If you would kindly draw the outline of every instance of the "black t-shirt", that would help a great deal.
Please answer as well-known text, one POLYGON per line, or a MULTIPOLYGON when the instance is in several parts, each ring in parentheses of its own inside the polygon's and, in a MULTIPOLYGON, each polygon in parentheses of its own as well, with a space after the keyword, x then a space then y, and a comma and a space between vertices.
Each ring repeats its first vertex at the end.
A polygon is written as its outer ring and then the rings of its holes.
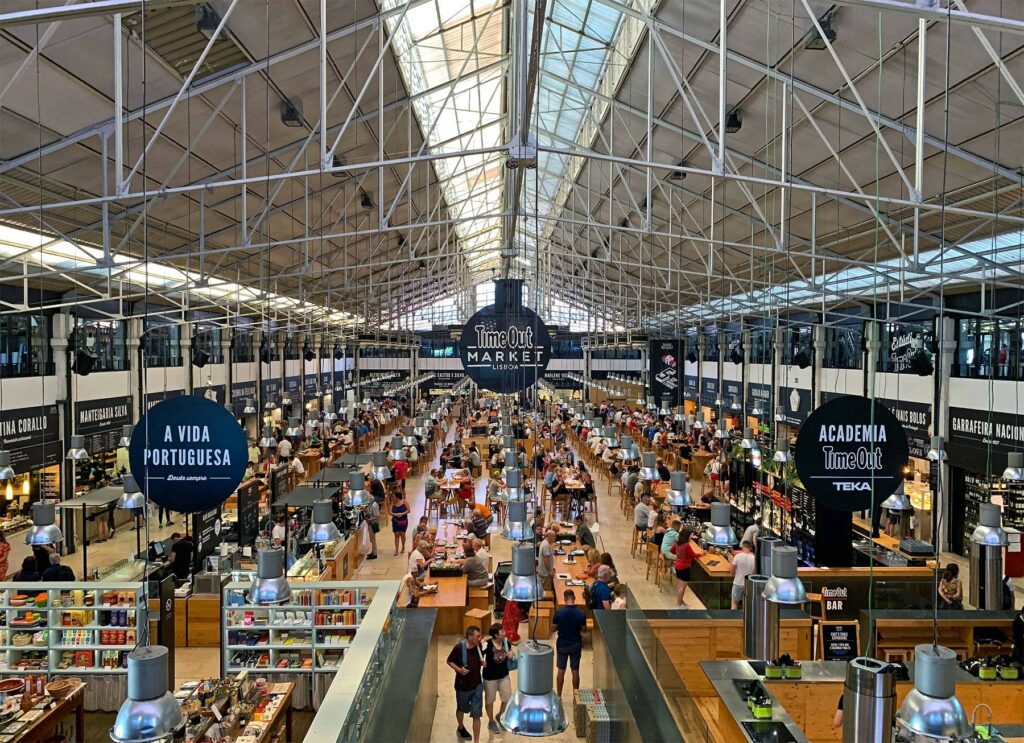
POLYGON ((487 644, 484 653, 486 663, 482 675, 484 680, 497 680, 509 676, 508 659, 511 652, 505 648, 506 640, 502 640, 500 646, 496 646, 496 641, 490 640, 487 644))
POLYGON ((173 544, 171 548, 172 555, 171 564, 172 570, 177 578, 184 580, 188 578, 190 573, 194 547, 192 541, 185 536, 173 544))
POLYGON ((466 646, 464 640, 460 640, 453 648, 447 659, 447 663, 453 663, 458 666, 468 668, 469 672, 466 676, 459 673, 455 674, 454 688, 458 691, 471 691, 481 685, 482 681, 481 677, 482 659, 479 645, 473 649, 466 646))

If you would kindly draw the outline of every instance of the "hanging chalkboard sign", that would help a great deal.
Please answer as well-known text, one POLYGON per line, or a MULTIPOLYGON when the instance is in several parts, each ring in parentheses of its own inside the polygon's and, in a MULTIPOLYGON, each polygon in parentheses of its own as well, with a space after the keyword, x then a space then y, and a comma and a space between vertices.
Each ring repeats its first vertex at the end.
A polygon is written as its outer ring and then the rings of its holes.
POLYGON ((289 469, 287 464, 280 464, 272 470, 270 479, 271 483, 272 502, 275 502, 282 498, 290 492, 290 476, 289 469))
POLYGON ((855 622, 832 622, 824 621, 820 623, 821 659, 847 661, 851 660, 859 655, 859 624, 855 622))

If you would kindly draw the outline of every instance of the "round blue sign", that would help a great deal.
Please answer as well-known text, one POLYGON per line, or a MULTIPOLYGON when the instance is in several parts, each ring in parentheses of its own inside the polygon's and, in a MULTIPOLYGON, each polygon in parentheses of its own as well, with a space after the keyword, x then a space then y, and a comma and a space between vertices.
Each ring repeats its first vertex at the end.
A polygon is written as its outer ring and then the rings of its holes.
POLYGON ((199 396, 181 396, 162 401, 147 412, 134 428, 129 449, 131 472, 147 497, 162 507, 184 513, 207 511, 223 503, 242 480, 247 463, 247 443, 245 433, 231 414, 221 405, 199 396))
POLYGON ((520 306, 501 311, 493 304, 475 313, 462 329, 460 340, 460 357, 467 375, 481 388, 503 394, 515 393, 535 384, 543 376, 548 364, 551 346, 550 334, 545 324, 533 310, 520 306))

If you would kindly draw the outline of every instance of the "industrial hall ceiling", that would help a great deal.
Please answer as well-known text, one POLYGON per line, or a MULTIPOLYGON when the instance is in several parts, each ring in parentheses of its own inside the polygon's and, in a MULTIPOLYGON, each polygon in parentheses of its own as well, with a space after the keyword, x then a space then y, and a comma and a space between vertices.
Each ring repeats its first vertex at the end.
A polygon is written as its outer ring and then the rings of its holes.
POLYGON ((337 329, 410 329, 464 320, 475 308, 479 286, 501 275, 526 278, 528 301, 549 316, 561 307, 580 329, 667 328, 696 322, 892 303, 938 304, 944 294, 970 287, 1021 287, 1024 141, 1024 3, 1001 0, 372 0, 66 0, 5 0, 0 6, 0 268, 2 312, 42 306, 122 318, 142 308, 176 317, 237 315, 337 329))

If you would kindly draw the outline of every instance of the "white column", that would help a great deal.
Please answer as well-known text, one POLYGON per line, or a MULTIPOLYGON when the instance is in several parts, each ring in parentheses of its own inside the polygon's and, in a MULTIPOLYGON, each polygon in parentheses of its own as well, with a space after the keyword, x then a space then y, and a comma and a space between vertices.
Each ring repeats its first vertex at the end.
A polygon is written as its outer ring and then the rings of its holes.
MULTIPOLYGON (((938 377, 938 393, 933 412, 933 435, 942 435, 946 441, 949 437, 949 407, 950 399, 949 384, 956 347, 955 320, 948 318, 940 318, 940 326, 936 328, 936 336, 939 340, 937 358, 938 362, 935 366, 935 373, 938 377)), ((950 545, 950 521, 945 517, 949 504, 949 466, 940 463, 938 487, 933 489, 933 524, 943 523, 941 533, 936 531, 933 536, 939 550, 949 551, 950 545)))
POLYGON ((132 412, 132 420, 136 423, 145 411, 145 400, 140 398, 145 394, 143 382, 145 373, 140 348, 144 327, 142 318, 131 318, 126 321, 126 346, 127 364, 129 372, 129 388, 133 399, 132 412))
POLYGON ((821 390, 824 389, 824 372, 827 343, 826 327, 821 324, 817 324, 812 327, 814 362, 812 378, 812 410, 818 407, 820 403, 821 390))

